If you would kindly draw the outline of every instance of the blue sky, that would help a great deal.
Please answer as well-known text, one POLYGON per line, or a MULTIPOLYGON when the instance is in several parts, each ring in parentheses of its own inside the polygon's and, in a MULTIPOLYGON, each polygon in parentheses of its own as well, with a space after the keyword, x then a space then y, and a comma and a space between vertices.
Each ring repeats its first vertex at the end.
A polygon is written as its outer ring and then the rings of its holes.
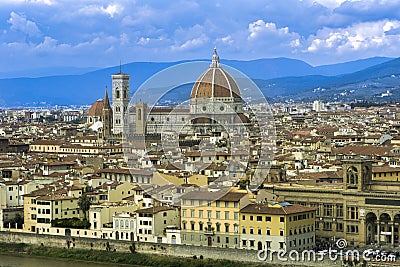
POLYGON ((210 58, 213 47, 217 46, 221 57, 227 59, 248 59, 282 57, 301 59, 313 65, 327 64, 377 56, 400 57, 400 1, 378 0, 347 1, 341 0, 278 0, 224 1, 182 1, 122 0, 114 1, 90 0, 0 0, 0 72, 52 66, 99 67, 118 65, 120 60, 125 63, 135 61, 171 61, 189 59, 210 58))

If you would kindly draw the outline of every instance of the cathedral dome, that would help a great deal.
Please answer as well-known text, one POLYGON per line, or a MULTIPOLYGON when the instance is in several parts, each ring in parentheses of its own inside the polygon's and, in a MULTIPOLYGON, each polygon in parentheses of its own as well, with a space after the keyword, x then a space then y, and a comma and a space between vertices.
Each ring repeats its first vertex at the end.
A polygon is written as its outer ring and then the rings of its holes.
POLYGON ((231 75, 222 68, 219 61, 219 57, 217 53, 216 48, 214 48, 214 53, 212 58, 212 62, 210 66, 197 80, 194 85, 192 89, 190 99, 205 98, 227 98, 240 99, 241 97, 240 90, 236 82, 231 75))

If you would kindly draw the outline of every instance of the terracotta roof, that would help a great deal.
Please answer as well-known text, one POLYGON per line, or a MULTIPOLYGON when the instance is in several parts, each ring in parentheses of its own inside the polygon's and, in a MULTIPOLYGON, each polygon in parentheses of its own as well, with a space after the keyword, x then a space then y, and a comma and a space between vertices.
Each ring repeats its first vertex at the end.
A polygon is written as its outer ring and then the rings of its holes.
POLYGON ((240 210, 241 213, 265 214, 278 215, 284 215, 300 213, 306 212, 315 211, 315 208, 307 207, 300 205, 296 204, 292 205, 278 207, 274 207, 270 206, 266 203, 262 203, 258 204, 259 203, 255 204, 250 204, 240 210))
POLYGON ((97 100, 90 108, 88 112, 88 116, 92 116, 90 117, 97 116, 102 116, 102 114, 104 106, 104 101, 102 100, 97 100))
POLYGON ((62 141, 58 140, 35 140, 35 141, 30 144, 33 145, 61 145, 62 143, 62 141))
POLYGON ((162 211, 173 210, 173 208, 166 206, 160 206, 158 207, 154 207, 143 209, 138 210, 135 212, 140 213, 157 213, 162 211))
POLYGON ((226 201, 232 201, 236 202, 243 198, 243 197, 247 195, 246 193, 234 192, 230 192, 226 194, 220 198, 219 199, 219 200, 226 201))

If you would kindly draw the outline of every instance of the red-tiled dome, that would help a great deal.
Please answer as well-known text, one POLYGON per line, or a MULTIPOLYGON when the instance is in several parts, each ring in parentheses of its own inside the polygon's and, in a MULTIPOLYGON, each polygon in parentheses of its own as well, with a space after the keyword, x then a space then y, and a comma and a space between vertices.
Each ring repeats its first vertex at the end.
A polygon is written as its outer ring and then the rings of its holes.
POLYGON ((230 97, 237 98, 241 98, 240 90, 236 82, 229 73, 224 70, 220 65, 219 61, 219 57, 216 52, 216 49, 214 49, 214 54, 212 58, 212 63, 209 69, 204 72, 198 79, 195 83, 192 89, 191 94, 191 99, 196 98, 226 98, 230 97))
POLYGON ((103 109, 104 105, 104 101, 102 100, 97 100, 90 108, 88 112, 88 116, 95 117, 95 116, 97 117, 102 116, 103 109))

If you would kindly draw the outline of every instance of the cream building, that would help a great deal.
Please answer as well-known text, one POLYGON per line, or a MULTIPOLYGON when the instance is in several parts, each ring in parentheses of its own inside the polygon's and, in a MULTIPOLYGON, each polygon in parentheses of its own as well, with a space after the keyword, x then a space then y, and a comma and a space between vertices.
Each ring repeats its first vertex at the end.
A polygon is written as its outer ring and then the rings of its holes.
POLYGON ((313 249, 315 245, 315 231, 314 227, 315 217, 315 209, 298 205, 293 205, 287 202, 268 202, 264 203, 256 203, 250 204, 240 210, 240 233, 241 243, 240 247, 246 249, 253 249, 260 250, 264 249, 277 251, 282 250, 288 251, 293 250, 301 251, 307 249, 313 249))
POLYGON ((239 230, 240 220, 240 209, 244 207, 250 203, 249 194, 246 192, 229 192, 225 194, 218 192, 213 192, 193 191, 186 194, 182 197, 181 214, 181 239, 183 244, 220 247, 239 248, 240 236, 239 230))

